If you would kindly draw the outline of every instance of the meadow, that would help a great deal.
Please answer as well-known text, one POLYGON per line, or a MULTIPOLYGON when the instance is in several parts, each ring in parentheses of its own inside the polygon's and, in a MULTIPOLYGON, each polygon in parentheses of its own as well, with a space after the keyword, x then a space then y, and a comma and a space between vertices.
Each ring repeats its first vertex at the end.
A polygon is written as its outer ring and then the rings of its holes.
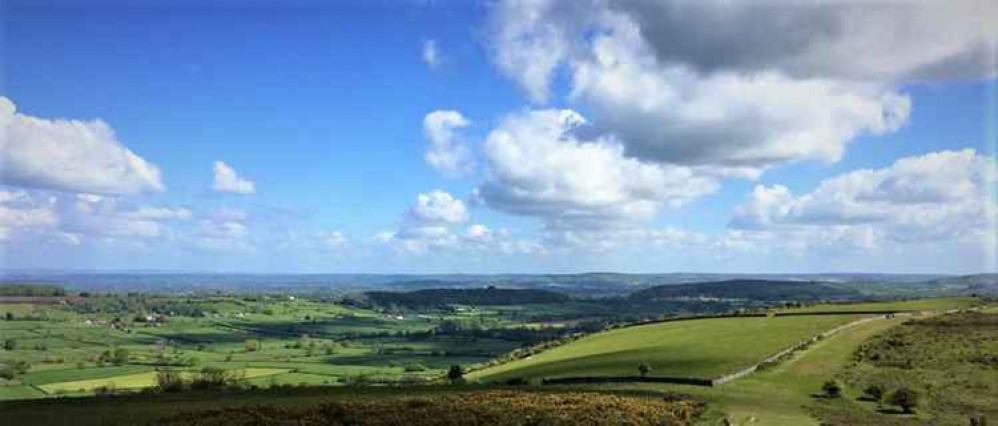
POLYGON ((836 315, 830 316, 770 317, 739 317, 667 322, 626 327, 592 335, 523 359, 470 373, 469 379, 500 382, 514 378, 533 379, 581 376, 635 376, 639 374, 639 366, 645 364, 650 367, 649 376, 712 378, 747 367, 793 344, 844 324, 860 319, 863 315, 836 315))

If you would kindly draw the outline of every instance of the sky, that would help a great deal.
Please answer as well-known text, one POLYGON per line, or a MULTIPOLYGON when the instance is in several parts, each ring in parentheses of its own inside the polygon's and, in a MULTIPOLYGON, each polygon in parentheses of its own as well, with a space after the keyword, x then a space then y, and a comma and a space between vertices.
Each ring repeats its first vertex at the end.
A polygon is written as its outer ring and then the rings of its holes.
POLYGON ((758 2, 635 0, 372 1, 2 0, 0 15, 0 269, 153 270, 230 272, 551 273, 594 271, 649 272, 864 272, 965 273, 996 271, 995 141, 998 8, 994 2, 758 2))

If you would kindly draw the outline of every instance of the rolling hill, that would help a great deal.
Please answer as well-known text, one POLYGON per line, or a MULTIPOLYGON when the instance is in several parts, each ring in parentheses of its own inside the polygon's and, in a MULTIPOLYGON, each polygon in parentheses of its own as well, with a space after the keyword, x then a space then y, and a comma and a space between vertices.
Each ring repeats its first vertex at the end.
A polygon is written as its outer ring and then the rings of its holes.
POLYGON ((649 377, 715 378, 752 365, 800 341, 863 317, 862 315, 833 315, 829 316, 758 317, 735 317, 666 322, 620 328, 594 334, 523 359, 474 372, 468 377, 491 382, 500 382, 514 378, 527 379, 578 377, 638 376, 639 364, 646 363, 652 368, 649 377))
POLYGON ((663 285, 652 287, 632 293, 629 298, 640 300, 653 300, 703 297, 725 299, 740 299, 771 302, 784 301, 843 300, 857 298, 861 296, 859 292, 836 284, 821 282, 764 280, 737 279, 733 280, 681 284, 663 285))

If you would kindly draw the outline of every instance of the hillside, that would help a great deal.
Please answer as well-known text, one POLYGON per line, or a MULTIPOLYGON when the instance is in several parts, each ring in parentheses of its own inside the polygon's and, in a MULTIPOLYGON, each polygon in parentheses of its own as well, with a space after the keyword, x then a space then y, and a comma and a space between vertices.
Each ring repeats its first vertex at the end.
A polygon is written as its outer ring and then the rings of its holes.
POLYGON ((371 291, 364 294, 371 303, 382 306, 427 307, 450 305, 477 305, 481 306, 556 303, 568 301, 569 297, 563 294, 545 290, 515 289, 504 289, 492 287, 486 288, 429 289, 406 292, 371 291))
POLYGON ((645 363, 651 367, 650 377, 714 378, 749 366, 800 341, 863 317, 859 315, 835 315, 830 316, 756 317, 739 317, 666 322, 621 328, 594 334, 523 359, 474 372, 469 378, 495 382, 518 378, 532 379, 574 377, 638 376, 638 365, 645 363))
POLYGON ((689 425, 703 410, 703 403, 694 397, 656 392, 606 392, 523 389, 501 389, 479 390, 439 386, 422 386, 405 388, 365 388, 359 387, 291 388, 267 392, 234 392, 133 395, 111 398, 20 401, 0 403, 0 419, 18 425, 121 425, 148 424, 184 426, 193 425, 424 425, 442 426, 476 424, 481 425, 510 425, 541 424, 545 425, 612 424, 670 426, 689 425))
POLYGON ((772 302, 782 301, 842 300, 861 297, 859 292, 832 283, 792 281, 758 280, 737 279, 723 281, 668 285, 662 285, 649 288, 632 293, 629 298, 640 300, 647 300, 703 297, 725 299, 741 299, 772 302))

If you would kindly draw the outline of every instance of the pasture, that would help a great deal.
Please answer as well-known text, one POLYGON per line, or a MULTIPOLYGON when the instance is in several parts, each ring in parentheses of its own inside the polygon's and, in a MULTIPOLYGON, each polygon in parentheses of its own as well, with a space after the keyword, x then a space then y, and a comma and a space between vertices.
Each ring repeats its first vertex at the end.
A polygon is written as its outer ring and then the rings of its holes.
POLYGON ((638 366, 645 362, 651 367, 650 376, 713 378, 751 365, 795 343, 847 323, 860 319, 863 315, 833 315, 828 316, 758 317, 721 318, 668 322, 626 327, 586 336, 578 340, 534 355, 530 357, 474 372, 468 377, 473 380, 498 382, 514 378, 536 379, 581 376, 638 376, 638 366))
POLYGON ((780 310, 781 313, 807 313, 830 312, 905 312, 928 311, 944 311, 956 309, 966 309, 981 305, 980 299, 967 297, 954 297, 952 298, 939 298, 876 302, 852 303, 818 304, 800 308, 784 309, 780 310))

